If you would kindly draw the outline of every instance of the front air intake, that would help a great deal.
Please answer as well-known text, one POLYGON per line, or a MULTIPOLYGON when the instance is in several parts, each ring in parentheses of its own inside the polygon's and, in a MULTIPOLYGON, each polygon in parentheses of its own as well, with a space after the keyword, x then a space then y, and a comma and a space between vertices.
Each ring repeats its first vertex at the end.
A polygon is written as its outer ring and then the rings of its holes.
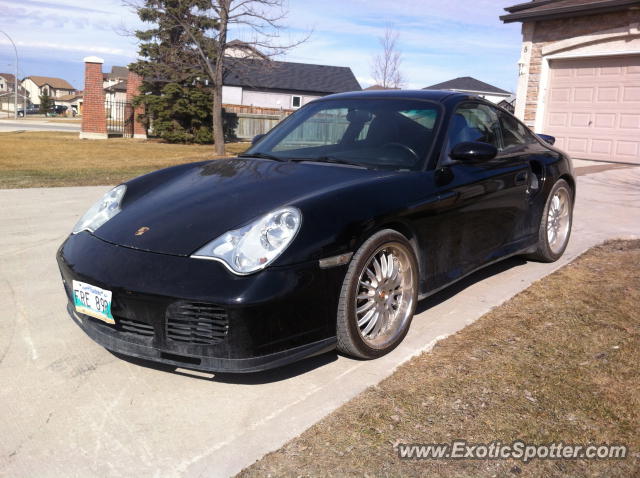
POLYGON ((186 302, 181 302, 172 303, 167 309, 166 318, 166 334, 168 340, 192 344, 211 345, 219 343, 224 340, 228 332, 228 319, 226 311, 221 307, 206 303, 186 302))

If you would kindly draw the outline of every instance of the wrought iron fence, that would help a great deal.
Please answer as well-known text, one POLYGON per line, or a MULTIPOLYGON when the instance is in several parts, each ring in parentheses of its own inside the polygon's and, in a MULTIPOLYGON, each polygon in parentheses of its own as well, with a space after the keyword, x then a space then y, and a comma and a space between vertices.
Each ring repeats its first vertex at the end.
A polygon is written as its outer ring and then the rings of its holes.
POLYGON ((107 132, 109 136, 133 137, 133 125, 134 115, 132 106, 130 102, 122 101, 111 101, 107 100, 105 103, 105 108, 107 127, 107 132))

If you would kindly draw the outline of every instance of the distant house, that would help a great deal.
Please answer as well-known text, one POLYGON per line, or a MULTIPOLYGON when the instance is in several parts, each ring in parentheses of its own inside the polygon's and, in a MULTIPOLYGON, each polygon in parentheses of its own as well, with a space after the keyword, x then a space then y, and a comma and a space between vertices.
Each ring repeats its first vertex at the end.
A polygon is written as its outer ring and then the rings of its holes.
POLYGON ((269 58, 261 52, 256 48, 250 44, 239 40, 232 40, 226 44, 225 52, 225 56, 229 57, 238 58, 266 59, 269 58))
POLYGON ((423 88, 426 90, 446 90, 480 96, 481 97, 497 104, 509 97, 511 93, 507 91, 471 77, 461 77, 423 88))
POLYGON ((35 104, 39 104, 39 97, 46 92, 51 98, 59 98, 76 92, 75 88, 65 80, 60 78, 40 76, 28 76, 22 80, 21 85, 26 91, 31 102, 35 104))
POLYGON ((499 106, 503 108, 513 114, 515 111, 515 107, 516 97, 515 95, 511 95, 498 103, 498 107, 499 106))
POLYGON ((397 90, 401 88, 397 88, 385 87, 381 85, 376 84, 363 89, 365 90, 362 91, 369 91, 388 90, 397 90))
POLYGON ((296 109, 313 100, 330 94, 351 91, 362 90, 350 67, 342 67, 288 62, 272 61, 243 57, 229 57, 225 64, 225 76, 223 82, 223 104, 255 106, 265 108, 296 109))
POLYGON ((112 66, 110 73, 103 73, 103 85, 105 97, 105 109, 108 118, 114 119, 123 114, 127 97, 127 86, 129 71, 127 67, 121 66, 112 66))
POLYGON ((124 80, 104 88, 106 102, 126 102, 127 82, 128 81, 124 80))
MULTIPOLYGON (((15 75, 8 73, 0 73, 0 110, 9 111, 14 111, 15 99, 15 75)), ((18 93, 18 109, 22 109, 27 101, 28 103, 26 90, 21 86, 19 86, 18 93)))
POLYGON ((127 67, 121 66, 112 66, 110 73, 103 73, 103 88, 107 88, 115 85, 119 83, 124 82, 126 87, 129 71, 127 67))
POLYGON ((83 104, 83 91, 77 91, 71 94, 56 98, 54 104, 58 105, 68 106, 68 113, 82 114, 83 104))
POLYGON ((0 73, 0 93, 8 92, 15 90, 15 77, 13 74, 5 73, 0 73))

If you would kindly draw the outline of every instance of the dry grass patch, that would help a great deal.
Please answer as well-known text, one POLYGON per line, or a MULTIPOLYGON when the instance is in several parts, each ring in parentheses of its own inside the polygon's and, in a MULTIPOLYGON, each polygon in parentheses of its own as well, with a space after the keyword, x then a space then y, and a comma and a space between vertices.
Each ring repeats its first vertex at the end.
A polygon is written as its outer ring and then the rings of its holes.
MULTIPOLYGON (((111 139, 103 141, 79 140, 77 133, 33 132, 0 133, 0 188, 11 188, 116 184, 141 174, 162 168, 187 162, 200 161, 215 158, 212 145, 190 145, 170 144, 154 140, 111 139)), ((234 155, 247 149, 248 143, 227 144, 228 155, 234 155)))
POLYGON ((458 333, 441 342, 430 352, 415 358, 377 386, 371 388, 280 449, 243 471, 240 476, 449 476, 457 477, 562 476, 640 476, 640 299, 640 241, 614 241, 595 248, 553 274, 540 281, 458 333), (399 443, 445 443, 458 438, 477 443, 525 441, 540 444, 556 442, 583 444, 627 444, 630 454, 625 460, 591 461, 580 460, 519 462, 515 461, 428 460, 420 461, 399 460, 393 446, 399 443))

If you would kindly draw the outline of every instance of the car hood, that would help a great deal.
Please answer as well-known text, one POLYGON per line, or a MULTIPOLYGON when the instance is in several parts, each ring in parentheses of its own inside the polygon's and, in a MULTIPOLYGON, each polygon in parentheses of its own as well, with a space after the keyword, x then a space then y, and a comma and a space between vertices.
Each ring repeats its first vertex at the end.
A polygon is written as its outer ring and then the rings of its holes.
POLYGON ((94 235, 113 244, 154 252, 175 255, 189 255, 207 243, 228 231, 243 225, 280 206, 291 205, 316 195, 321 196, 333 190, 382 179, 395 173, 327 164, 280 162, 259 159, 241 158, 198 163, 160 171, 128 182, 121 212, 95 231, 94 235))

